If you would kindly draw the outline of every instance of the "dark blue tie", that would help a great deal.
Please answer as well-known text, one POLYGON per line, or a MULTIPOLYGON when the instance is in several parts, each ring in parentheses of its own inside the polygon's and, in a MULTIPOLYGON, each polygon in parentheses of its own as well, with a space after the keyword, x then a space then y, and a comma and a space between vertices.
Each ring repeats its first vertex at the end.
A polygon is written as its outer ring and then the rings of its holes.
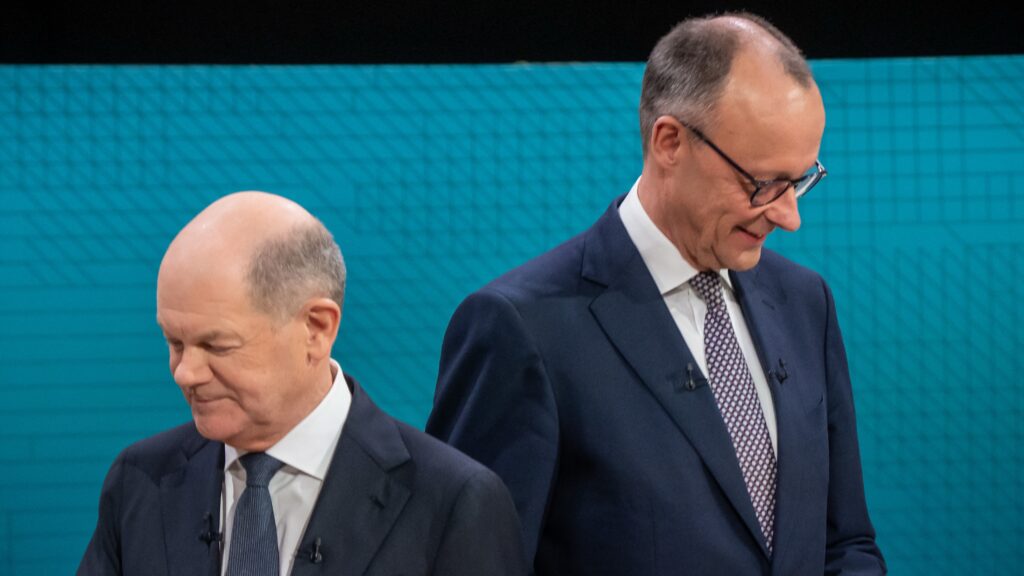
POLYGON ((246 472, 246 486, 236 506, 231 538, 227 576, 278 576, 280 563, 275 519, 268 484, 275 474, 284 464, 263 452, 245 454, 239 459, 246 472))

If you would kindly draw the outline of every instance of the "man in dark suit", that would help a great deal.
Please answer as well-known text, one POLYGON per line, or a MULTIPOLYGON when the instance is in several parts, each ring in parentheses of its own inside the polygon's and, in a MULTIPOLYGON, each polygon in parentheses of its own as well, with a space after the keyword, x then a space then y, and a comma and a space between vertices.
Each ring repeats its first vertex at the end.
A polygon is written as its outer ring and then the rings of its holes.
POLYGON ((199 214, 176 236, 159 267, 156 317, 168 343, 171 371, 191 408, 194 421, 130 446, 115 461, 102 488, 97 528, 78 569, 79 575, 209 575, 362 574, 515 575, 525 573, 518 521, 508 492, 496 475, 450 447, 385 415, 329 355, 339 327, 346 274, 339 248, 322 224, 297 204, 271 194, 248 192, 223 197, 199 214))
POLYGON ((817 159, 825 122, 822 99, 804 58, 790 40, 765 20, 748 13, 684 20, 658 43, 647 64, 639 109, 645 161, 640 179, 587 232, 499 278, 466 299, 455 312, 445 336, 435 406, 426 429, 490 467, 506 481, 520 514, 528 559, 536 574, 630 575, 879 574, 886 572, 865 504, 850 381, 832 296, 820 276, 761 247, 775 227, 794 232, 800 224, 797 200, 826 174, 817 159))

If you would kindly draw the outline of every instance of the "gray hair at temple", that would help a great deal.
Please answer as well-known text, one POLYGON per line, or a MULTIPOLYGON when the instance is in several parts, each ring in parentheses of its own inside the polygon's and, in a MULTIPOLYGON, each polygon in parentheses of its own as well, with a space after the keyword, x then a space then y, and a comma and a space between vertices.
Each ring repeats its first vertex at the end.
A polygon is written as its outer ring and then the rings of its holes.
POLYGON ((251 258, 246 278, 252 303, 256 309, 279 319, 290 317, 310 298, 327 297, 343 308, 346 279, 346 269, 340 249, 331 234, 320 221, 316 220, 314 224, 296 226, 282 236, 264 241, 254 252, 251 258))
POLYGON ((645 157, 654 122, 662 115, 672 115, 683 119, 699 127, 703 126, 702 119, 713 114, 729 73, 733 59, 745 41, 744 37, 736 27, 725 25, 720 18, 736 18, 752 22, 777 41, 777 56, 786 73, 803 86, 809 86, 814 82, 809 66, 800 49, 782 32, 762 17, 746 12, 733 12, 684 20, 678 24, 656 44, 647 62, 643 78, 640 102, 640 127, 645 157))

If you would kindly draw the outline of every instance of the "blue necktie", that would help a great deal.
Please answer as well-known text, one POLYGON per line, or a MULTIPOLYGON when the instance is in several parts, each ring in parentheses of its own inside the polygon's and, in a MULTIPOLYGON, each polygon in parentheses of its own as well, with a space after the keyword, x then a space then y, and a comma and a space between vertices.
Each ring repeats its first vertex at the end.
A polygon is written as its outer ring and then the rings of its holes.
POLYGON ((239 460, 246 471, 246 487, 236 505, 232 530, 227 576, 278 576, 280 565, 276 525, 268 484, 275 473, 282 467, 283 463, 262 452, 256 452, 243 455, 239 460))

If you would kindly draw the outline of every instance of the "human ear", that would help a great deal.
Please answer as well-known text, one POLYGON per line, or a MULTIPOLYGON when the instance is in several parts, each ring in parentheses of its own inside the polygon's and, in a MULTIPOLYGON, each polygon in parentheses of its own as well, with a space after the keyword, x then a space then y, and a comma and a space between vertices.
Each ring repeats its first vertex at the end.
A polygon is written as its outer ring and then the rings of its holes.
POLYGON ((307 353, 310 360, 317 361, 329 357, 334 342, 337 336, 340 323, 341 311, 337 303, 328 298, 314 298, 306 303, 301 312, 306 332, 306 341, 307 353))
POLYGON ((675 118, 666 115, 658 118, 653 125, 649 145, 649 153, 656 163, 664 167, 674 166, 679 160, 679 156, 683 150, 686 139, 682 125, 675 118))

